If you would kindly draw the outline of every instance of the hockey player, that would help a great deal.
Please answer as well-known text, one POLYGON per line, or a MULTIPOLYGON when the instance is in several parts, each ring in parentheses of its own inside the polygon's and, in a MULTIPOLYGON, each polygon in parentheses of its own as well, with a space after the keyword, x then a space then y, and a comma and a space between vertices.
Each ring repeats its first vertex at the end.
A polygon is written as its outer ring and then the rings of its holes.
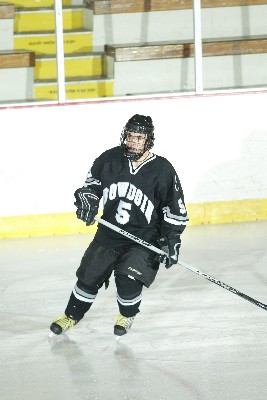
MULTIPOLYGON (((127 122, 122 132, 120 145, 104 152, 95 160, 83 186, 75 191, 75 204, 77 208, 76 216, 88 225, 92 225, 98 210, 100 198, 103 198, 103 219, 156 246, 167 246, 168 252, 167 269, 178 262, 179 249, 181 244, 180 237, 185 228, 188 221, 181 184, 174 168, 168 160, 151 152, 154 142, 154 127, 151 117, 136 114, 127 122)), ((58 335, 77 324, 91 307, 102 285, 108 286, 109 277, 114 273, 117 295, 117 301, 120 313, 114 327, 114 334, 118 336, 125 335, 130 328, 141 304, 143 284, 148 288, 154 280, 158 271, 161 259, 157 259, 152 251, 104 226, 99 224, 95 237, 85 252, 76 273, 77 281, 71 294, 64 315, 55 320, 49 328, 54 334, 58 335)))

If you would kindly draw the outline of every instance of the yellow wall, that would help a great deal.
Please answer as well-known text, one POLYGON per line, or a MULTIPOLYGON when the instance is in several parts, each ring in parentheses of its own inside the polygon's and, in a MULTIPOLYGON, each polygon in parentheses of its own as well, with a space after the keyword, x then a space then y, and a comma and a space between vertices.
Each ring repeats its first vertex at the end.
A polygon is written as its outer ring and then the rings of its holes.
MULTIPOLYGON (((81 221, 76 218, 75 212, 69 212, 67 213, 62 213, 18 216, 0 217, 0 238, 30 237, 37 236, 58 235, 87 233, 95 233, 97 224, 88 227, 81 221)), ((231 201, 211 202, 188 204, 187 207, 190 219, 189 225, 196 225, 208 223, 216 224, 220 223, 243 222, 261 220, 267 219, 267 199, 256 199, 252 200, 239 200, 231 201)))

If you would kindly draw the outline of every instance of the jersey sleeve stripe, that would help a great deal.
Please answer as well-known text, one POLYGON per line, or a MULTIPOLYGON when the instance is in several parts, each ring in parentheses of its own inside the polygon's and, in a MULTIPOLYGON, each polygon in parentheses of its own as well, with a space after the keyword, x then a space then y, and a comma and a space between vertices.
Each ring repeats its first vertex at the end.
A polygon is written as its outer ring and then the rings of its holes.
POLYGON ((165 207, 161 210, 163 210, 164 218, 165 221, 175 225, 186 225, 187 221, 188 221, 188 217, 186 216, 181 216, 173 214, 170 212, 170 208, 169 207, 165 207))

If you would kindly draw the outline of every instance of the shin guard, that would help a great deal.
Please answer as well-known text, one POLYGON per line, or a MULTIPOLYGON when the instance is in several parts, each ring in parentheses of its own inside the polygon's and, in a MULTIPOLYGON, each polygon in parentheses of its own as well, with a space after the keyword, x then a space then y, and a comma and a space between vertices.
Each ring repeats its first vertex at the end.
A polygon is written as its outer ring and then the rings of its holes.
POLYGON ((78 280, 72 292, 67 306, 65 312, 66 315, 71 318, 78 321, 82 319, 87 311, 89 310, 93 303, 95 299, 98 292, 98 288, 89 288, 83 284, 78 280))
POLYGON ((139 307, 141 303, 142 297, 142 290, 143 286, 142 282, 136 280, 128 277, 127 275, 120 274, 116 274, 115 279, 117 290, 117 301, 119 308, 121 314, 125 317, 132 317, 136 315, 139 311, 139 307))

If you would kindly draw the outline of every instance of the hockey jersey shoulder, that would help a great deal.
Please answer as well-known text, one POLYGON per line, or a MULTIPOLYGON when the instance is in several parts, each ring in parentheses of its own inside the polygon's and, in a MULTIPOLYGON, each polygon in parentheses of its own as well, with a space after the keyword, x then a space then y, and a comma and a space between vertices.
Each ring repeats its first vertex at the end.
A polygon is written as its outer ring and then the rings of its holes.
POLYGON ((171 162, 166 158, 162 156, 158 155, 156 155, 157 158, 162 165, 171 166, 172 166, 171 162))
POLYGON ((157 155, 155 155, 156 157, 155 159, 156 161, 154 165, 154 168, 156 168, 158 174, 163 175, 163 176, 170 173, 173 174, 175 174, 175 169, 171 163, 171 162, 166 159, 165 157, 157 155))
POLYGON ((99 156, 97 158, 95 161, 98 162, 108 162, 116 160, 119 160, 123 158, 123 154, 120 146, 116 146, 116 147, 109 149, 105 151, 99 156))

